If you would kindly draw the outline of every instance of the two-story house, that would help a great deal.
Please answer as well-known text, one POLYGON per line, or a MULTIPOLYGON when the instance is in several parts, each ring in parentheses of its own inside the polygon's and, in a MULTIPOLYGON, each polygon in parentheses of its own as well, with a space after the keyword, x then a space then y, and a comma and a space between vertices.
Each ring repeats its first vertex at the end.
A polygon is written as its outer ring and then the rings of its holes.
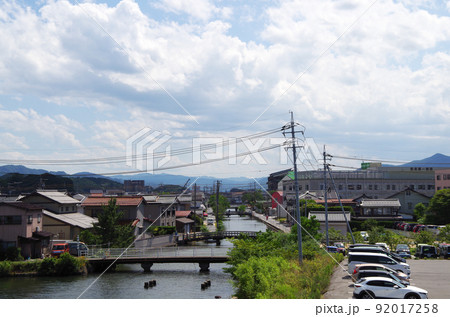
POLYGON ((23 258, 37 258, 50 252, 49 248, 52 237, 51 233, 42 231, 43 225, 43 209, 38 206, 18 201, 19 202, 0 202, 0 249, 5 250, 9 247, 17 247, 21 248, 23 258))

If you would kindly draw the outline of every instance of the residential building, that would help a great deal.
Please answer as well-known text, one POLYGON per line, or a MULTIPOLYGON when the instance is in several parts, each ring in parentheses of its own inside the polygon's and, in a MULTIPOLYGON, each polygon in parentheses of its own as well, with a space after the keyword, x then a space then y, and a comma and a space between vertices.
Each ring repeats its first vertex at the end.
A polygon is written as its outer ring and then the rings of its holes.
POLYGON ((103 212, 103 207, 108 205, 111 199, 115 199, 119 211, 123 212, 122 220, 121 218, 120 223, 123 224, 132 224, 135 228, 135 235, 139 235, 145 228, 144 219, 144 200, 142 196, 122 196, 118 197, 100 196, 90 196, 85 199, 81 205, 84 210, 84 214, 88 216, 93 218, 97 218, 100 213, 103 212))
POLYGON ((389 199, 363 199, 360 204, 360 213, 355 215, 355 218, 360 219, 377 218, 375 219, 392 220, 399 219, 401 218, 398 213, 401 206, 399 200, 395 198, 389 199))
POLYGON ((80 201, 71 197, 64 192, 53 190, 38 190, 33 193, 25 196, 19 200, 22 202, 38 206, 43 209, 59 214, 68 213, 72 213, 77 212, 80 205, 80 201))
POLYGON ((194 229, 195 225, 195 221, 192 219, 188 218, 191 213, 193 213, 189 210, 185 211, 176 211, 176 229, 178 233, 188 233, 192 231, 194 229))
MULTIPOLYGON (((345 217, 350 221, 350 213, 346 212, 344 217, 344 213, 340 212, 336 212, 328 212, 328 227, 333 228, 338 231, 345 236, 348 231, 347 223, 345 217)), ((326 218, 325 211, 310 211, 308 216, 309 220, 313 215, 316 219, 320 224, 320 232, 325 232, 326 228, 326 218)))
POLYGON ((159 226, 176 226, 176 211, 185 210, 191 210, 191 205, 192 199, 191 195, 158 195, 160 196, 152 195, 145 195, 143 197, 145 204, 144 219, 150 223, 159 226))
POLYGON ((450 188, 450 169, 441 169, 435 171, 435 186, 436 190, 446 189, 450 188))
POLYGON ((43 209, 43 230, 52 233, 55 239, 62 240, 77 240, 77 236, 84 230, 93 228, 93 224, 97 222, 97 219, 80 213, 57 214, 43 209))
POLYGON ((43 227, 43 211, 41 207, 18 201, 20 202, 0 202, 0 249, 6 250, 9 247, 20 247, 23 258, 36 258, 49 253, 49 246, 52 238, 52 234, 41 230, 43 227))
POLYGON ((419 203, 425 204, 423 205, 428 206, 431 197, 409 188, 405 189, 387 197, 388 198, 399 199, 400 207, 397 214, 401 215, 405 219, 412 219, 414 214, 414 207, 419 203))

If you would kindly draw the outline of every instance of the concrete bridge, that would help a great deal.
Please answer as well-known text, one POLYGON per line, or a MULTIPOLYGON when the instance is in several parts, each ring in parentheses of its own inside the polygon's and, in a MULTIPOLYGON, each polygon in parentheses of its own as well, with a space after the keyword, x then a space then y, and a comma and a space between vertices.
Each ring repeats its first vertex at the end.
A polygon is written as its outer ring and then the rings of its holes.
POLYGON ((131 248, 127 249, 109 248, 90 248, 85 256, 89 264, 96 270, 104 270, 110 267, 113 268, 118 264, 132 264, 139 263, 145 272, 150 272, 151 268, 154 263, 199 263, 200 272, 209 271, 210 263, 223 263, 227 261, 229 257, 227 254, 229 248, 216 248, 212 247, 203 248, 199 247, 189 248, 168 247, 164 248, 131 248))

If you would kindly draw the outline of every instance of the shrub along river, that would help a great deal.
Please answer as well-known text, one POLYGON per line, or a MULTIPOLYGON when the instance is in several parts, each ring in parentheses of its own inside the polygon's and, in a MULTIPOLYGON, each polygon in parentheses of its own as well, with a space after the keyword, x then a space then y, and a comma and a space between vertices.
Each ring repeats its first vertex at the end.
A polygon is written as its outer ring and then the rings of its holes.
MULTIPOLYGON (((199 265, 195 263, 183 263, 161 264, 155 263, 152 267, 152 272, 144 273, 140 264, 124 265, 118 265, 114 273, 98 274, 90 274, 86 276, 46 277, 26 277, 0 278, 0 298, 7 299, 70 299, 77 298, 82 294, 80 298, 99 299, 139 299, 143 298, 158 299, 213 299, 216 295, 226 299, 232 297, 234 292, 231 282, 231 276, 222 270, 227 265, 223 263, 211 263, 209 272, 199 272, 199 265), (143 284, 151 280, 156 280, 156 286, 145 289, 143 284), (201 290, 201 284, 207 280, 211 280, 211 286, 201 290)), ((254 219, 233 215, 228 218, 225 216, 224 223, 227 231, 266 231, 266 225, 254 219)), ((223 240, 220 246, 210 243, 199 242, 186 248, 196 247, 201 248, 232 248, 231 242, 223 240)))

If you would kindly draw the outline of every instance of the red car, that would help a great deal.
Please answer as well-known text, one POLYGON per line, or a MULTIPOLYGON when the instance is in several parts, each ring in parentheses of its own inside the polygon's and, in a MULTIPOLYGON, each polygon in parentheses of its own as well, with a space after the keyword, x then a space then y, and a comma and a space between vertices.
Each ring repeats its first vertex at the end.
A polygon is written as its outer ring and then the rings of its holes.
POLYGON ((54 244, 52 248, 51 255, 54 257, 58 257, 63 253, 69 252, 69 247, 68 243, 61 243, 57 244, 54 244))

